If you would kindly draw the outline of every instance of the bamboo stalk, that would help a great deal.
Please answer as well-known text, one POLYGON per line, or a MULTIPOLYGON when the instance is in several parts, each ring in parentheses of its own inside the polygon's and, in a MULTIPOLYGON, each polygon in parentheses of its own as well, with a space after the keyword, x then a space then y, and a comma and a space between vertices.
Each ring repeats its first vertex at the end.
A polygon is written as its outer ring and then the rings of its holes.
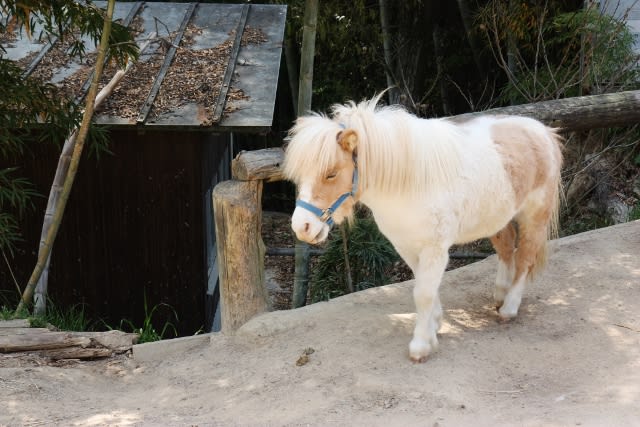
POLYGON ((94 111, 94 102, 97 96, 99 82, 101 78, 111 31, 112 18, 116 0, 109 0, 100 43, 96 60, 95 71, 86 101, 83 117, 79 130, 71 135, 70 139, 75 139, 68 169, 63 186, 59 194, 59 200, 56 206, 55 214, 51 217, 51 225, 47 231, 45 240, 41 242, 41 247, 35 267, 24 291, 15 313, 16 315, 20 314, 33 297, 35 287, 48 263, 52 247, 59 228, 66 205, 78 167, 80 158, 94 111))
MULTIPOLYGON (((318 0, 305 0, 305 7, 303 36, 299 80, 298 108, 297 115, 301 116, 311 111, 313 70, 318 9, 318 0)), ((296 246, 294 284, 292 303, 292 308, 297 308, 305 305, 309 278, 309 244, 296 240, 296 246)))
MULTIPOLYGON (((39 253, 44 250, 47 233, 51 226, 65 179, 68 173, 70 163, 75 144, 77 134, 77 130, 75 130, 66 140, 61 151, 52 186, 50 191, 47 205, 44 217, 39 249, 39 253)), ((46 301, 48 282, 48 274, 51 255, 49 254, 47 258, 41 274, 36 285, 34 297, 34 310, 36 314, 43 314, 46 310, 46 301)), ((93 104, 95 111, 112 92, 132 66, 133 62, 129 59, 125 68, 117 71, 107 85, 100 90, 93 104)), ((156 36, 154 31, 147 39, 145 43, 141 45, 139 50, 141 54, 156 36)))

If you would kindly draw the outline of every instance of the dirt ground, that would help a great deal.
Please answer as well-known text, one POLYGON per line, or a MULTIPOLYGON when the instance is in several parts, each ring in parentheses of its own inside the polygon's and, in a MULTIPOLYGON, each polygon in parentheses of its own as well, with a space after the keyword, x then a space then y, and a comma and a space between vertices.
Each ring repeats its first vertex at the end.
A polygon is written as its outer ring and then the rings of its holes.
POLYGON ((59 366, 41 365, 35 360, 5 356, 0 358, 0 425, 15 426, 65 425, 287 426, 304 425, 429 426, 631 426, 640 424, 640 221, 564 238, 553 243, 549 268, 525 294, 519 317, 508 324, 499 323, 491 302, 491 287, 496 268, 494 257, 446 273, 441 292, 445 312, 439 350, 424 364, 410 364, 407 349, 414 321, 411 281, 389 285, 291 311, 278 311, 254 318, 234 336, 211 334, 134 346, 133 357, 93 362, 73 362, 59 366))

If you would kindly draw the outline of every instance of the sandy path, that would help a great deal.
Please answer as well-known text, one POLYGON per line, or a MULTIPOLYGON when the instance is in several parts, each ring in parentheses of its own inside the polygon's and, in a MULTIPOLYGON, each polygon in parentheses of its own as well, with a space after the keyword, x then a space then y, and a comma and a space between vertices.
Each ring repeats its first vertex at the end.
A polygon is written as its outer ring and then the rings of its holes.
POLYGON ((421 426, 640 426, 640 222, 631 223, 574 236, 554 242, 549 269, 527 290, 519 318, 509 324, 498 323, 490 298, 495 266, 494 258, 446 273, 441 293, 446 318, 440 334, 440 349, 423 365, 413 365, 406 358, 414 317, 410 282, 386 286, 293 311, 270 313, 251 320, 235 337, 210 335, 134 347, 134 358, 52 367, 5 359, 0 365, 0 425, 314 425, 421 426), (307 363, 297 367, 296 362, 306 348, 314 349, 307 363))

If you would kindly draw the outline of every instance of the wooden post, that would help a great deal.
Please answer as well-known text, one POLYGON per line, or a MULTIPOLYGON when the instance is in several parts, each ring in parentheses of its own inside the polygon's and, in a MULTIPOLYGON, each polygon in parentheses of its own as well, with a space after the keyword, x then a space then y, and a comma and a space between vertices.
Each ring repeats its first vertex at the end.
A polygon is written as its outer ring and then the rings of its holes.
POLYGON ((268 299, 264 279, 264 245, 261 238, 261 206, 262 180, 242 181, 231 180, 220 183, 214 188, 212 197, 215 221, 220 284, 221 308, 221 329, 223 333, 232 333, 254 316, 268 310, 268 299))

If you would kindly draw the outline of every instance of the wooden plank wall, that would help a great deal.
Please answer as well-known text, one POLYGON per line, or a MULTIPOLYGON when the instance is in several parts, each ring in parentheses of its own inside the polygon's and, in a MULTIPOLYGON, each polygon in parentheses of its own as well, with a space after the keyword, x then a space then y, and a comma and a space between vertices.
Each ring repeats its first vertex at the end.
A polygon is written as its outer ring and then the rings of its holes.
MULTIPOLYGON (((98 160, 93 156, 86 156, 82 160, 59 235, 55 243, 50 275, 50 296, 60 304, 86 303, 88 313, 114 326, 125 317, 139 326, 144 318, 144 298, 146 293, 148 309, 162 302, 169 304, 178 312, 179 322, 173 321, 181 335, 192 334, 205 326, 205 295, 207 283, 205 209, 207 185, 215 185, 215 167, 205 167, 208 158, 217 165, 229 142, 229 136, 218 136, 202 133, 170 131, 140 133, 114 130, 111 134, 110 154, 102 154, 98 160)), ((33 181, 44 198, 36 202, 36 210, 28 215, 22 225, 25 240, 20 246, 12 265, 20 285, 24 286, 34 264, 46 200, 57 161, 57 151, 51 147, 37 146, 20 161, 21 170, 33 181)), ((16 292, 4 262, 0 269, 0 291, 16 292)), ((170 310, 158 309, 157 326, 161 327, 171 316, 170 310)))

